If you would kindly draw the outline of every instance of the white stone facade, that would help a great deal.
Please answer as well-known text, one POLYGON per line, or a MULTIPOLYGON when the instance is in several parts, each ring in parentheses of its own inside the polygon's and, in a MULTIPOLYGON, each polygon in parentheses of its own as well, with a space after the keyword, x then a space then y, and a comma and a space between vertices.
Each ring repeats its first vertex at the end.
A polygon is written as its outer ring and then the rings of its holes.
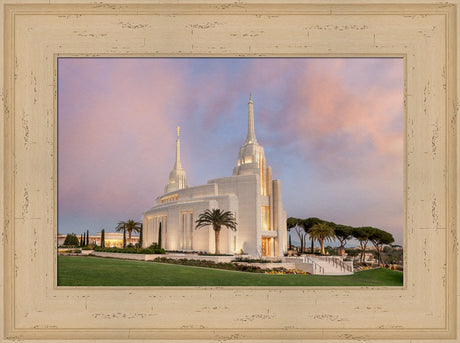
POLYGON ((180 144, 178 127, 176 146, 176 161, 163 195, 156 198, 154 206, 143 214, 143 244, 145 248, 158 241, 159 227, 161 222, 161 246, 167 250, 215 252, 214 230, 210 227, 195 230, 195 222, 206 209, 217 208, 234 213, 237 224, 237 230, 233 231, 223 227, 220 234, 221 253, 230 254, 243 252, 253 256, 282 256, 287 249, 286 215, 282 203, 280 180, 272 180, 271 167, 267 167, 263 147, 258 144, 255 136, 254 125, 253 103, 250 96, 248 107, 248 135, 245 143, 240 149, 237 166, 233 169, 233 176, 209 180, 207 185, 187 187, 185 172, 180 163, 180 144))

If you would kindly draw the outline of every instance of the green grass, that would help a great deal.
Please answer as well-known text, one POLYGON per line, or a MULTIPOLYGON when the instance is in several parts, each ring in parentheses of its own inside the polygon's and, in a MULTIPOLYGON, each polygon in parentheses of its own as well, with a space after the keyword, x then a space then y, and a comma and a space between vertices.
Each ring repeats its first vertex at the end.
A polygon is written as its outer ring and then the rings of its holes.
POLYGON ((92 257, 66 256, 58 256, 58 286, 403 286, 403 273, 384 269, 377 269, 359 272, 353 275, 339 276, 299 275, 275 275, 230 271, 139 261, 111 259, 92 257))

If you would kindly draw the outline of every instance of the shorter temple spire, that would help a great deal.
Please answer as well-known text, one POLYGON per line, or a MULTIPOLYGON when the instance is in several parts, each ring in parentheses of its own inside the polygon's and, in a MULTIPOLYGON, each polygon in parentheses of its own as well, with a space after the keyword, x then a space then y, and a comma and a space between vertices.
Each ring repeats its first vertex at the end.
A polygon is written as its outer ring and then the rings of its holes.
POLYGON ((245 144, 257 143, 257 140, 255 135, 254 124, 254 119, 253 104, 251 92, 249 96, 248 109, 248 131, 246 140, 245 144))
POLYGON ((176 158, 174 168, 175 169, 183 170, 180 162, 180 140, 179 136, 180 132, 180 126, 177 126, 176 130, 177 134, 176 143, 176 158))
POLYGON ((177 136, 176 141, 176 154, 174 166, 172 170, 169 175, 169 181, 165 188, 165 193, 167 193, 188 187, 186 180, 186 174, 181 165, 180 158, 180 126, 177 126, 176 131, 177 136))

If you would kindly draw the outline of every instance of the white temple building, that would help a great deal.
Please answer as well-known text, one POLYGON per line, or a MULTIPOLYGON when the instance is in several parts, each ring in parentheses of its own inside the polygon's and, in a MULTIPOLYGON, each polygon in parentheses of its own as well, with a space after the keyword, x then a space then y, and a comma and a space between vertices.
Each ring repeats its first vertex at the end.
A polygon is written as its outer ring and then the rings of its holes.
POLYGON ((233 231, 223 227, 220 235, 221 253, 230 254, 243 252, 253 256, 282 256, 287 249, 286 213, 283 209, 280 180, 273 180, 271 167, 267 167, 263 147, 257 143, 254 127, 253 103, 250 95, 248 106, 248 133, 244 145, 240 148, 237 165, 233 170, 232 176, 210 180, 205 185, 189 187, 186 180, 186 174, 180 163, 180 150, 179 127, 177 128, 176 157, 174 166, 169 175, 169 181, 165 188, 165 193, 157 198, 154 206, 143 214, 143 246, 147 247, 158 241, 159 227, 161 222, 161 247, 167 250, 182 251, 197 251, 214 252, 215 238, 212 227, 195 230, 195 220, 207 209, 217 208, 234 213, 237 224, 237 230, 233 231))

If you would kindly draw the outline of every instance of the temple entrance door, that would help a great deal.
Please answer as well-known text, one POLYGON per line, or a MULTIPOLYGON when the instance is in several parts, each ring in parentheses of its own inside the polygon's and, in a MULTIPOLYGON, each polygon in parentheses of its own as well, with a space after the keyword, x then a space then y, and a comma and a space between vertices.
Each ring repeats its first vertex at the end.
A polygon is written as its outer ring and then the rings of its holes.
POLYGON ((263 256, 268 256, 269 254, 269 239, 267 238, 262 238, 262 252, 263 256))

